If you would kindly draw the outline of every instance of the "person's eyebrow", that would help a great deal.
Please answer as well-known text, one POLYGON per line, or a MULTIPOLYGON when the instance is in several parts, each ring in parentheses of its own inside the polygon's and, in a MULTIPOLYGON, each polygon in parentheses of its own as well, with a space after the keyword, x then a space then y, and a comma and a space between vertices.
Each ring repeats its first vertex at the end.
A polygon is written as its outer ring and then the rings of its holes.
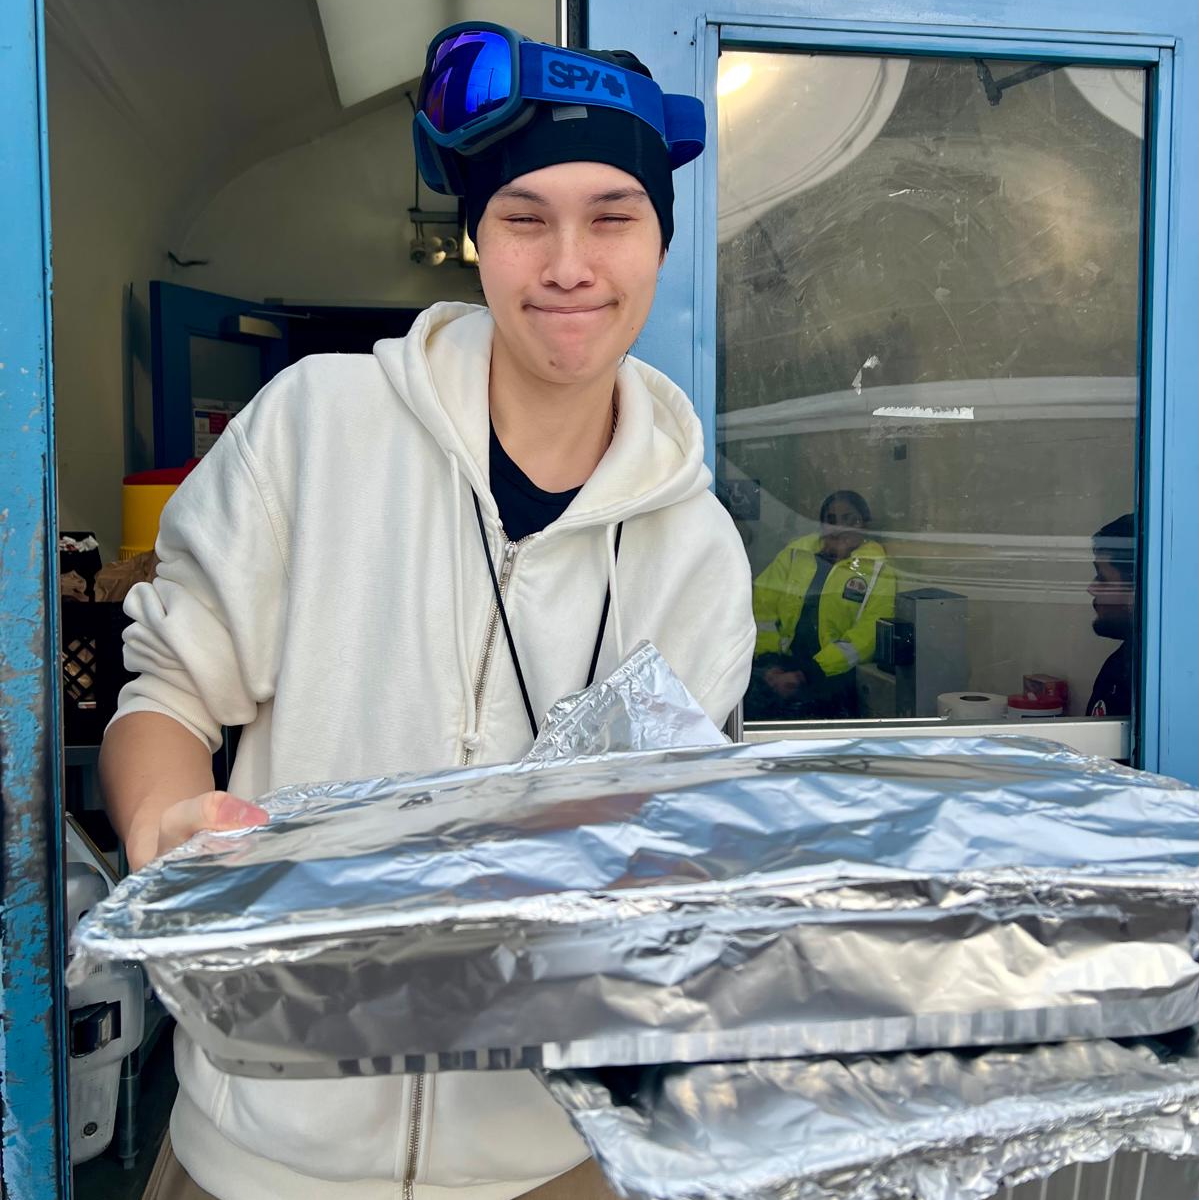
POLYGON ((619 203, 630 200, 649 200, 648 195, 644 189, 636 187, 625 187, 594 194, 589 199, 589 203, 593 205, 600 204, 619 203))
POLYGON ((501 198, 517 200, 545 206, 550 202, 542 195, 529 189, 509 184, 502 187, 496 191, 495 195, 501 198))
MULTIPOLYGON (((591 195, 587 201, 589 205, 598 205, 643 200, 649 201, 648 195, 643 188, 631 186, 613 189, 591 195)), ((509 183, 495 192, 497 197, 545 206, 551 203, 545 196, 530 189, 509 183)))

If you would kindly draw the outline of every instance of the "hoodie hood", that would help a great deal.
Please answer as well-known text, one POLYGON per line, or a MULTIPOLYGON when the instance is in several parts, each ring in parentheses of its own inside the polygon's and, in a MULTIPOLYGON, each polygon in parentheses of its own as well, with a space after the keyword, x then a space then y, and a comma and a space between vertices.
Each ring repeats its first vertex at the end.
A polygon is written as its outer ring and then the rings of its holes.
MULTIPOLYGON (((679 502, 707 489, 712 479, 703 459, 702 429, 689 399, 668 377, 629 355, 617 371, 618 425, 611 446, 558 525, 563 528, 616 522, 679 502)), ((485 306, 443 301, 422 312, 405 338, 380 341, 373 352, 396 392, 478 494, 482 505, 495 515, 488 480, 488 382, 494 322, 485 306)))

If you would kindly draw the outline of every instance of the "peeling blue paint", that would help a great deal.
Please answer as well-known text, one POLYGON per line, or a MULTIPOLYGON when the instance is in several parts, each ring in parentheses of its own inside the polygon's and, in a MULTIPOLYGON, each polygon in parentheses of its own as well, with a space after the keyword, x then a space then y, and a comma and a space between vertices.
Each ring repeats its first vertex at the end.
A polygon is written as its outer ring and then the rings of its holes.
POLYGON ((54 551, 53 421, 50 382, 49 249, 42 0, 0 0, 0 197, 0 372, 0 591, 0 945, 0 1109, 3 1138, 0 1160, 0 1194, 7 1200, 39 1200, 68 1196, 70 1179, 66 1130, 65 994, 62 977, 64 954, 61 902, 61 810, 56 759, 59 740, 55 598, 50 592, 54 551))

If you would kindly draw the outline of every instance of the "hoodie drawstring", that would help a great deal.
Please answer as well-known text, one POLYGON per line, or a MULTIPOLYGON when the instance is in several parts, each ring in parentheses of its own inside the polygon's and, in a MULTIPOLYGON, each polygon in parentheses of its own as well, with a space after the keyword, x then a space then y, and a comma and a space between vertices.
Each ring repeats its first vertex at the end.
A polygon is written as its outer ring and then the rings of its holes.
MULTIPOLYGON (((464 752, 471 752, 477 748, 480 739, 477 731, 478 717, 474 687, 470 672, 466 642, 464 605, 465 575, 463 560, 462 537, 455 534, 453 557, 454 578, 452 582, 454 617, 454 631, 459 671, 465 698, 465 716, 464 729, 459 739, 464 752)), ((454 531, 461 529, 461 475, 457 457, 450 455, 451 467, 454 531)))

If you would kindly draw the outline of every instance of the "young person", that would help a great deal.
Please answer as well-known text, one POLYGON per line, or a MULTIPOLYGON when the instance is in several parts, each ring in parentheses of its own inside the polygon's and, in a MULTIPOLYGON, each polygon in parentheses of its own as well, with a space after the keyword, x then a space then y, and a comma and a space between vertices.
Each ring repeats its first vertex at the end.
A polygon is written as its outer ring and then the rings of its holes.
MULTIPOLYGON (((754 639, 748 567, 733 525, 709 491, 699 424, 687 397, 656 370, 626 355, 646 320, 673 227, 671 169, 698 152, 695 101, 663 96, 631 54, 570 54, 482 24, 448 30, 430 48, 417 131, 420 166, 431 184, 464 195, 488 308, 440 303, 421 315, 407 338, 378 343, 373 354, 309 357, 280 374, 238 417, 165 509, 157 580, 130 593, 126 662, 141 675, 125 689, 100 762, 108 807, 135 869, 199 830, 259 823, 266 814, 244 800, 288 783, 512 760, 529 748, 539 718, 556 699, 611 670, 638 639, 652 640, 717 723, 738 703, 748 677, 754 639), (209 759, 223 725, 244 727, 228 793, 214 792, 209 759), (615 105, 587 100, 588 79, 615 105), (461 135, 489 116, 477 145, 461 135), (506 45, 510 96, 500 96, 506 45)), ((528 1072, 476 1072, 292 1082, 236 1078, 217 1071, 182 1032, 175 1042, 180 1091, 148 1196, 229 1200, 420 1200, 594 1197, 610 1195, 564 1115, 528 1072)))

